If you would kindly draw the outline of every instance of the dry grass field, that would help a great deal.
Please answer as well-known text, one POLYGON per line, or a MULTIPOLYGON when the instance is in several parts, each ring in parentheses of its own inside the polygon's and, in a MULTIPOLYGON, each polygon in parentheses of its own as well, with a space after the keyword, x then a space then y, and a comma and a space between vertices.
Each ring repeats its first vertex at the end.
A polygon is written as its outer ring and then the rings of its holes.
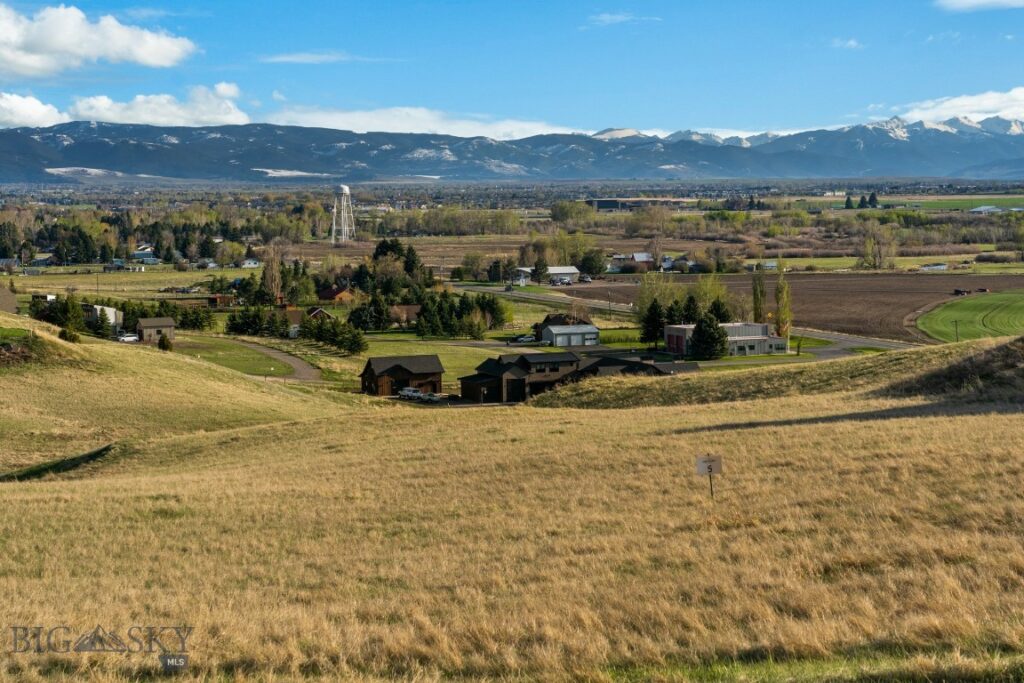
MULTIPOLYGON (((64 475, 0 486, 0 597, 7 624, 68 624, 79 629, 155 623, 192 625, 190 676, 204 679, 407 678, 742 680, 1013 680, 1023 674, 1024 628, 1024 413, 1019 399, 1020 351, 1003 340, 684 380, 705 383, 700 400, 600 410, 573 408, 576 388, 516 408, 426 409, 256 381, 194 359, 108 344, 81 345, 47 363, 0 372, 0 418, 6 466, 115 441, 111 456, 64 475), (695 454, 723 454, 726 467, 710 500, 706 480, 693 475, 695 454)), ((154 655, 14 654, 4 651, 0 667, 10 679, 135 679, 156 671, 154 655)), ((642 384, 644 392, 675 391, 670 378, 642 384)))

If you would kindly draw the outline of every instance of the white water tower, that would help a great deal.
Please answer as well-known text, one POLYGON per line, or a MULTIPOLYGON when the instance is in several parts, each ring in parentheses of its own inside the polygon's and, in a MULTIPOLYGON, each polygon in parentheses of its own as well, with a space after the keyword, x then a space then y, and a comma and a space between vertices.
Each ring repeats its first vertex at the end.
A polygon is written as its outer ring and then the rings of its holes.
POLYGON ((354 241, 355 237, 355 224, 350 189, 348 185, 340 185, 340 195, 336 195, 332 211, 332 219, 331 242, 333 246, 339 241, 343 243, 354 241))

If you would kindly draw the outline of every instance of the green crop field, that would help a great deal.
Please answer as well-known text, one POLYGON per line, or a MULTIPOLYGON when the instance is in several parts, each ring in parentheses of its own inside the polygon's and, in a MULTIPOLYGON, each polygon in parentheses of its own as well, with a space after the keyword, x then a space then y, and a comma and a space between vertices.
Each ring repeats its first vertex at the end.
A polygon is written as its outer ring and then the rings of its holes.
POLYGON ((955 341, 959 329, 959 339, 963 340, 1024 334, 1024 289, 997 293, 979 294, 954 300, 930 311, 919 318, 917 322, 918 328, 933 338, 943 341, 955 341))

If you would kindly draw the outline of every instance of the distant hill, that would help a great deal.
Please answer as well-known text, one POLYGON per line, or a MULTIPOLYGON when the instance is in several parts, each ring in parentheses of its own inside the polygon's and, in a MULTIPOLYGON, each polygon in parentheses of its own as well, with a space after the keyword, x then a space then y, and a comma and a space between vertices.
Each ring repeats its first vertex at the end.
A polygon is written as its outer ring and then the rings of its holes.
POLYGON ((140 182, 174 179, 209 181, 274 181, 323 183, 407 179, 466 181, 497 180, 687 179, 734 178, 920 177, 925 176, 997 179, 1024 179, 1024 123, 995 117, 978 122, 958 117, 941 123, 908 123, 895 117, 887 121, 786 135, 766 134, 727 137, 687 130, 660 137, 629 128, 604 130, 594 134, 548 134, 513 140, 406 133, 369 133, 265 124, 207 127, 175 127, 75 122, 44 128, 0 129, 0 183, 59 183, 140 182))

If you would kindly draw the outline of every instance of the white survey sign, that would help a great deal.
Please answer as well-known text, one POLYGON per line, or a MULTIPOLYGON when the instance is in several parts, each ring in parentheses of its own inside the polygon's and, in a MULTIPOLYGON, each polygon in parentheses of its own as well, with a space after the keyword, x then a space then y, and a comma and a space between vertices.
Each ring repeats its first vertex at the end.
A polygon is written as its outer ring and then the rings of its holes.
POLYGON ((705 476, 718 474, 722 474, 722 460, 721 456, 712 456, 698 456, 696 462, 696 474, 700 476, 705 476))

